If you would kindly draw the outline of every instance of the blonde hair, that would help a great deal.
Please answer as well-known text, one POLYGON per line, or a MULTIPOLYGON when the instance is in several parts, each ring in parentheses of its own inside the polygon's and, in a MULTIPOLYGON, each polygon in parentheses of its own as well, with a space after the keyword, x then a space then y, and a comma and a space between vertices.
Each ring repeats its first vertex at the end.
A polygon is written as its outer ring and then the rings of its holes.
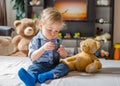
POLYGON ((44 9, 42 13, 40 14, 39 18, 40 22, 47 24, 52 24, 56 22, 60 22, 62 25, 62 29, 65 25, 65 24, 62 17, 61 13, 55 8, 51 7, 47 7, 49 8, 44 9))

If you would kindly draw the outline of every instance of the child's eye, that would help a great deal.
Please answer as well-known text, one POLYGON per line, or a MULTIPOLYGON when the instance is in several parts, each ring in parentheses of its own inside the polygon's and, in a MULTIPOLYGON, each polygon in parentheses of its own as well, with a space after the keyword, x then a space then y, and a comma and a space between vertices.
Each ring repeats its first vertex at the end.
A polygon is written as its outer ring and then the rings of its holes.
POLYGON ((48 30, 50 32, 53 30, 48 30))
POLYGON ((60 31, 55 31, 57 33, 60 31))

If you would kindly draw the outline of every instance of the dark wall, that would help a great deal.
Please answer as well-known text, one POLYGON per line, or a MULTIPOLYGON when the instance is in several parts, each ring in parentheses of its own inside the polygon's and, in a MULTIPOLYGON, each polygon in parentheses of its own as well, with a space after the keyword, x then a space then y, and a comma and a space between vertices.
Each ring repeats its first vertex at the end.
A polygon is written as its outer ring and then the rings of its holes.
MULTIPOLYGON (((94 0, 88 0, 88 19, 85 21, 73 20, 69 20, 65 21, 66 25, 66 29, 60 32, 64 33, 62 34, 65 35, 65 33, 71 33, 72 35, 76 32, 80 32, 81 36, 94 36, 95 32, 95 22, 94 24, 95 16, 95 11, 94 13, 95 9, 94 0)), ((54 0, 45 0, 44 3, 44 8, 49 7, 53 7, 54 5, 54 0)))

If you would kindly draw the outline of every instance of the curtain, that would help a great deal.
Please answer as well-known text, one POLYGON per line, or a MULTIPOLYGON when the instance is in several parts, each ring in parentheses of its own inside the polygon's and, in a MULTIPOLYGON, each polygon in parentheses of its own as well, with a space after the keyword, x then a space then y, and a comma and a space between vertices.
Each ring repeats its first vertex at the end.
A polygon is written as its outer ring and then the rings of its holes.
POLYGON ((4 0, 0 0, 0 25, 2 26, 6 26, 7 25, 7 21, 6 8, 6 1, 4 0))

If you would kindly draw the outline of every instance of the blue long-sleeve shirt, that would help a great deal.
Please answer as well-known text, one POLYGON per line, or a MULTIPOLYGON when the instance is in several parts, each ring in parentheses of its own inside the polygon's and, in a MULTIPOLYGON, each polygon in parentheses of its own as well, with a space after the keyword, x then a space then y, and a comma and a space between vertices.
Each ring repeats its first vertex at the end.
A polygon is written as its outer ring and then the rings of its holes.
MULTIPOLYGON (((54 43, 54 44, 58 44, 57 43, 59 39, 59 43, 62 44, 62 40, 60 38, 56 38, 51 40, 47 40, 43 35, 41 31, 39 31, 37 35, 34 37, 33 38, 30 43, 29 46, 29 51, 28 55, 31 59, 31 54, 36 50, 38 49, 45 44, 45 43, 50 41, 54 43)), ((37 60, 33 61, 33 63, 37 63, 37 64, 41 62, 49 62, 51 65, 53 62, 53 50, 48 50, 44 52, 37 60)))

